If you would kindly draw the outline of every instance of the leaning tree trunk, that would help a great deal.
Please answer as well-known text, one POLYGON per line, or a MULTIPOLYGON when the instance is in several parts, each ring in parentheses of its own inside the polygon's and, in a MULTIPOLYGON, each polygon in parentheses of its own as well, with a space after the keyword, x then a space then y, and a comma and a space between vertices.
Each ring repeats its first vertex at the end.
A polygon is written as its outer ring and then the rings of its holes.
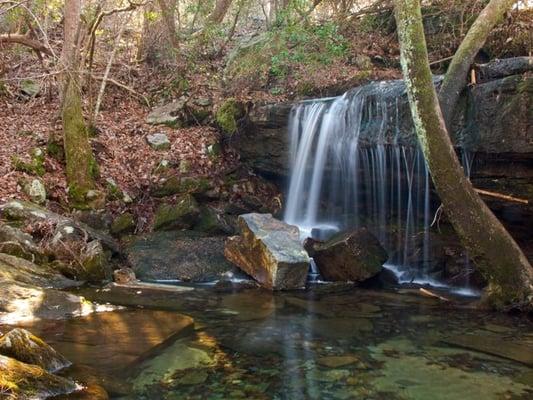
POLYGON ((232 3, 232 0, 217 0, 215 6, 215 7, 211 13, 208 18, 209 23, 214 24, 220 24, 224 19, 225 15, 226 15, 229 8, 232 3))
POLYGON ((400 43, 402 68, 417 136, 437 191, 443 204, 445 212, 476 265, 489 283, 488 294, 493 305, 498 308, 517 307, 531 310, 533 295, 533 269, 521 250, 499 221, 479 197, 464 174, 450 139, 442 116, 429 65, 419 0, 395 0, 395 11, 400 43))
POLYGON ((66 71, 64 75, 61 114, 63 126, 63 140, 66 163, 66 171, 69 194, 73 207, 84 207, 87 203, 86 196, 89 190, 94 189, 94 177, 97 168, 89 140, 82 112, 81 93, 79 71, 79 55, 78 42, 81 5, 81 0, 65 0, 64 48, 62 54, 63 64, 66 71))
POLYGON ((465 85, 469 69, 478 53, 484 44, 493 27, 497 24, 504 14, 517 0, 491 0, 488 4, 482 11, 470 28, 461 44, 455 54, 448 69, 439 93, 440 104, 447 128, 450 129, 454 111, 456 104, 465 85))

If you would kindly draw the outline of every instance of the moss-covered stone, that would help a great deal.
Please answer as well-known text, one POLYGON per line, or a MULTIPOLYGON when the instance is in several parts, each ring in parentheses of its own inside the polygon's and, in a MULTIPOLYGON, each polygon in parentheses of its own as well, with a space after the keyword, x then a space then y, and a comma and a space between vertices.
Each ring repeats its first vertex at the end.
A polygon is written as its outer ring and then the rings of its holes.
POLYGON ((185 195, 178 199, 177 204, 164 204, 160 205, 155 214, 154 221, 154 230, 161 230, 184 229, 190 228, 197 221, 200 211, 198 204, 192 195, 185 195))
POLYGON ((237 132, 238 126, 238 120, 243 117, 244 111, 241 105, 234 99, 230 98, 225 101, 219 108, 216 113, 216 121, 219 126, 224 133, 228 136, 230 136, 237 132))
POLYGON ((111 275, 111 270, 109 265, 108 258, 100 242, 95 240, 87 244, 86 250, 81 261, 82 269, 80 274, 80 278, 89 282, 90 283, 99 283, 110 279, 111 275))
POLYGON ((111 201, 116 200, 122 200, 124 196, 124 194, 116 182, 111 178, 107 178, 106 181, 106 185, 107 193, 106 198, 111 201))
POLYGON ((32 180, 23 185, 23 190, 29 197, 31 201, 37 204, 43 204, 46 200, 46 189, 42 180, 38 179, 32 179, 32 180))
POLYGON ((194 230, 207 233, 214 234, 220 234, 227 233, 229 228, 227 226, 222 220, 220 215, 213 208, 209 207, 202 207, 199 218, 198 222, 194 226, 194 230))
POLYGON ((112 223, 110 229, 111 234, 115 236, 120 236, 126 234, 133 233, 135 230, 135 226, 136 226, 134 217, 130 212, 125 212, 117 217, 112 223))
POLYGON ((69 361, 41 339, 24 329, 17 328, 10 331, 0 338, 0 354, 17 359, 18 361, 39 366, 49 372, 55 372, 70 365, 69 361))
POLYGON ((44 399, 64 394, 72 393, 79 387, 71 380, 53 375, 47 372, 41 367, 34 365, 26 364, 11 358, 0 355, 0 396, 7 398, 22 399, 44 399))
POLYGON ((153 195, 156 197, 163 197, 178 194, 199 194, 204 193, 212 188, 212 184, 209 179, 202 177, 186 177, 180 178, 176 176, 172 176, 167 179, 158 187, 153 190, 153 195))
POLYGON ((49 140, 46 147, 46 151, 48 155, 61 162, 65 161, 65 156, 64 149, 62 144, 52 140, 49 140))

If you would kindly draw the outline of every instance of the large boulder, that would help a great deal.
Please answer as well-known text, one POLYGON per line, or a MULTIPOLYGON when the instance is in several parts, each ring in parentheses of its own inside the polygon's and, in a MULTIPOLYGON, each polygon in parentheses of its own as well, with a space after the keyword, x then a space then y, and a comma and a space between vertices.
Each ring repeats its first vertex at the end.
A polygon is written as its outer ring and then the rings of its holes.
POLYGON ((36 365, 52 373, 64 368, 71 364, 67 359, 42 340, 25 329, 15 328, 0 338, 0 354, 13 358, 26 363, 36 365))
POLYGON ((39 366, 27 364, 5 356, 0 355, 0 398, 10 398, 23 400, 42 399, 68 394, 80 389, 80 387, 71 380, 51 374, 39 366))
POLYGON ((203 282, 219 279, 235 268, 224 258, 224 237, 217 236, 209 237, 199 233, 187 231, 173 231, 169 232, 154 232, 137 238, 126 247, 127 258, 136 276, 141 279, 148 280, 162 280, 175 279, 193 282, 203 282))
POLYGON ((18 228, 0 222, 0 252, 23 258, 31 261, 40 262, 45 262, 47 258, 41 249, 36 244, 32 236, 22 231, 18 228))
POLYGON ((148 115, 146 120, 148 124, 157 125, 161 125, 159 124, 175 127, 179 127, 182 125, 182 121, 185 115, 186 98, 182 97, 182 98, 167 104, 154 108, 148 115))
POLYGON ((380 272, 383 264, 387 261, 388 255, 375 236, 370 233, 365 227, 357 230, 340 233, 325 242, 306 242, 306 247, 313 258, 323 278, 329 281, 346 281, 359 282, 370 278, 380 272))
POLYGON ((304 287, 306 282, 310 259, 299 240, 299 229, 276 219, 270 214, 263 214, 252 213, 241 215, 238 219, 241 235, 232 237, 227 240, 225 248, 225 257, 255 279, 265 288, 276 290, 289 289, 296 289, 304 287))

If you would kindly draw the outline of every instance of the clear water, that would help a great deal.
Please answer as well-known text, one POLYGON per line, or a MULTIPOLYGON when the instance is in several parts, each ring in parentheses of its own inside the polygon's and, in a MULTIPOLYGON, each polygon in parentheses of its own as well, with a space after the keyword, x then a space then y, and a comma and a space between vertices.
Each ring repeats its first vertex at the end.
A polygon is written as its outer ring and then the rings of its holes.
POLYGON ((42 322, 29 327, 77 364, 87 364, 133 387, 128 399, 367 399, 459 400, 533 399, 533 331, 531 322, 523 318, 474 311, 461 299, 456 309, 435 299, 422 297, 417 290, 379 291, 355 289, 332 291, 332 286, 321 286, 307 292, 279 293, 251 290, 238 293, 218 293, 211 289, 198 289, 185 293, 115 293, 111 291, 86 291, 87 297, 124 304, 144 304, 143 308, 130 309, 62 322, 42 322), (183 312, 195 320, 191 328, 171 335, 172 326, 185 318, 183 312), (470 349, 451 344, 466 338, 470 349), (164 346, 148 350, 166 338, 164 346))

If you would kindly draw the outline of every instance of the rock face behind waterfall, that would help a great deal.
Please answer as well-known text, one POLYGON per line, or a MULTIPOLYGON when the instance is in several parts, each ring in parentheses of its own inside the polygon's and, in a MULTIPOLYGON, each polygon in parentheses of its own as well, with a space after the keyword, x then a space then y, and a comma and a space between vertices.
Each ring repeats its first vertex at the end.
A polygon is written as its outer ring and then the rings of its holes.
POLYGON ((388 259, 387 253, 381 245, 376 237, 370 233, 367 229, 363 228, 338 234, 325 242, 306 241, 306 248, 314 260, 321 274, 325 280, 332 281, 347 281, 360 282, 370 278, 380 272, 382 266, 388 259))
POLYGON ((265 287, 273 290, 296 289, 304 287, 306 282, 310 259, 299 240, 299 232, 298 228, 273 218, 271 214, 262 214, 252 213, 239 216, 239 224, 242 235, 232 237, 227 240, 225 248, 225 257, 235 264, 265 287))

